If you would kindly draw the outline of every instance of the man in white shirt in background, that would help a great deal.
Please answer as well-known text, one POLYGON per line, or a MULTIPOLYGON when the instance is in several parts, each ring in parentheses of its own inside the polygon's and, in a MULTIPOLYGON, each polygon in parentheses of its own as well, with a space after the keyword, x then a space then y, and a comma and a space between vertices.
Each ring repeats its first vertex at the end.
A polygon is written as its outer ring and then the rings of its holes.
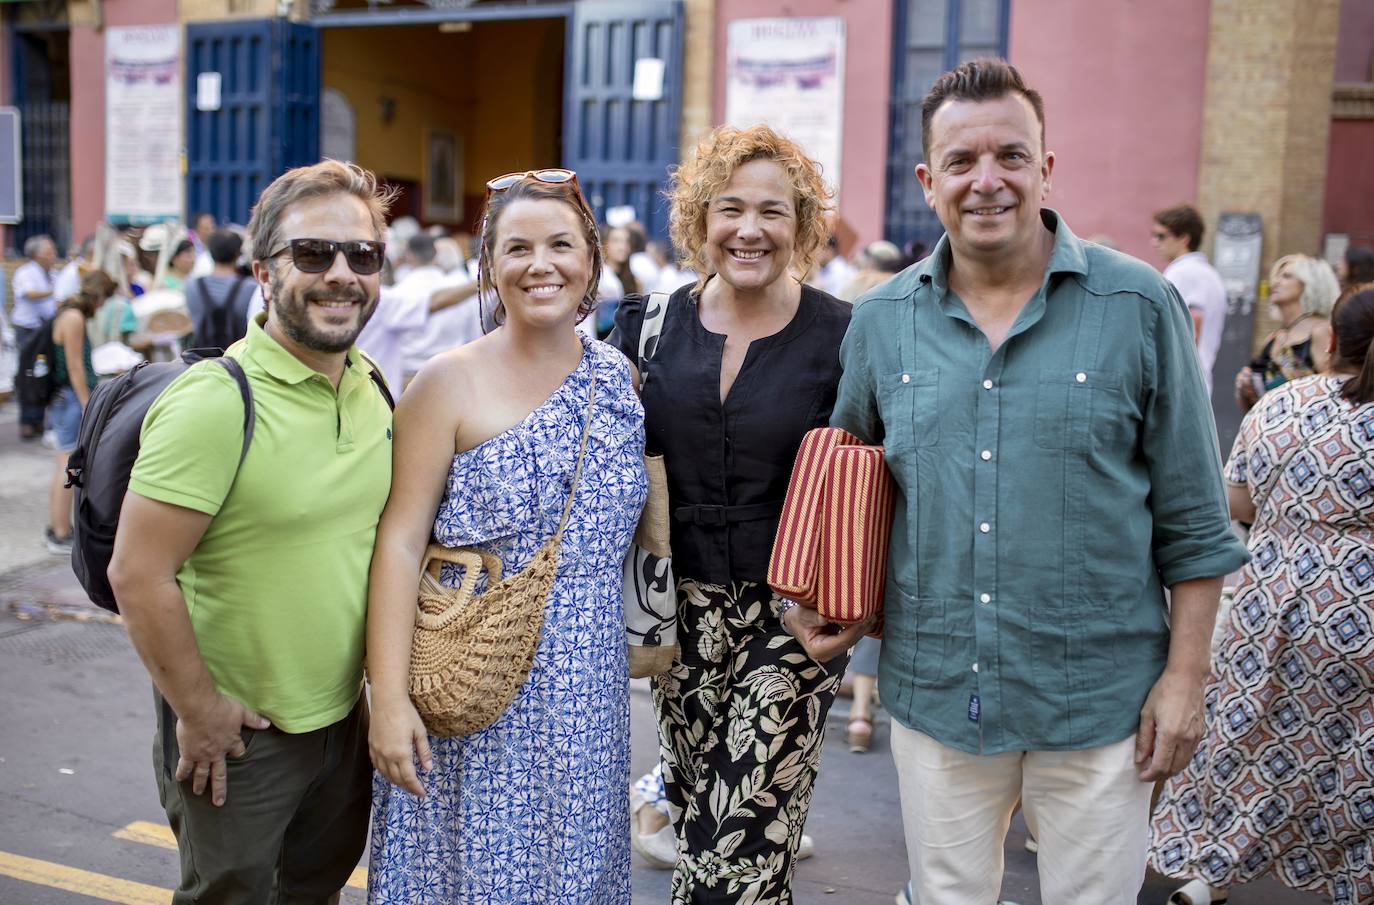
POLYGON ((832 234, 828 239, 826 245, 820 249, 817 262, 818 286, 837 299, 857 274, 858 269, 840 253, 838 238, 832 234))
MULTIPOLYGON (((440 266, 436 239, 421 232, 409 238, 405 256, 406 276, 397 281, 391 292, 405 298, 408 305, 415 304, 417 298, 424 298, 426 315, 419 328, 408 333, 401 342, 400 356, 403 379, 415 374, 429 358, 471 341, 482 335, 476 300, 477 286, 461 262, 445 261, 454 266, 447 272, 440 266)), ((360 347, 372 354, 365 335, 359 338, 360 347)))
MULTIPOLYGON (((35 235, 24 242, 24 253, 28 260, 16 269, 12 278, 13 300, 11 319, 17 349, 21 349, 29 337, 57 312, 54 291, 56 275, 54 268, 59 261, 55 244, 49 235, 35 235)), ((45 411, 43 407, 21 406, 20 417, 20 437, 25 440, 38 439, 42 434, 45 411)))
POLYGON ((1186 203, 1154 212, 1151 239, 1156 251, 1168 262, 1162 274, 1177 290, 1192 313, 1195 329, 1195 339, 1203 377, 1210 398, 1213 385, 1213 369, 1222 337, 1227 308, 1227 296, 1224 283, 1218 271, 1209 263, 1205 254, 1199 250, 1205 229, 1204 221, 1196 209, 1186 203))

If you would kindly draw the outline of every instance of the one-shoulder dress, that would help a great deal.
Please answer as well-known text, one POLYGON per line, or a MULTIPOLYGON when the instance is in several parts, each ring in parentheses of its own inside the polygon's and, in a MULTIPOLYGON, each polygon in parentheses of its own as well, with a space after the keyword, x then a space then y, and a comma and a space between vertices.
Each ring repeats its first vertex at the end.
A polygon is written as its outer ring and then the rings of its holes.
POLYGON ((643 414, 624 355, 606 344, 584 338, 584 359, 556 392, 516 426, 454 457, 434 526, 434 539, 448 546, 478 546, 500 556, 505 575, 521 570, 554 532, 570 489, 595 368, 596 390, 585 462, 561 546, 557 575, 545 609, 545 623, 530 676, 508 709, 490 727, 462 738, 430 738, 434 767, 420 776, 428 793, 423 801, 375 777, 368 902, 482 905, 629 905, 630 855, 628 836, 629 730, 628 680, 621 595, 622 567, 648 489, 643 466, 643 414))

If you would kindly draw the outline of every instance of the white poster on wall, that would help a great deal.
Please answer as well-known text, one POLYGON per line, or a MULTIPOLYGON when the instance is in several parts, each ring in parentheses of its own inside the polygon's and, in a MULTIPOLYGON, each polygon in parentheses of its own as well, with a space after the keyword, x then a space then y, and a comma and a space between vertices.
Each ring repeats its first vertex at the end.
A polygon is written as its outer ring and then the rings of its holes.
POLYGON ((346 96, 336 88, 324 88, 321 93, 320 124, 321 136, 320 140, 321 157, 350 162, 356 160, 356 112, 346 96))
POLYGON ((740 19, 729 23, 727 41, 726 123, 742 127, 764 122, 797 142, 821 165, 825 178, 839 194, 842 137, 845 35, 844 20, 838 17, 740 19))
POLYGON ((178 25, 108 27, 105 32, 106 50, 106 120, 105 207, 107 219, 115 223, 148 223, 184 215, 184 186, 181 169, 182 107, 184 100, 181 83, 180 36, 178 25))

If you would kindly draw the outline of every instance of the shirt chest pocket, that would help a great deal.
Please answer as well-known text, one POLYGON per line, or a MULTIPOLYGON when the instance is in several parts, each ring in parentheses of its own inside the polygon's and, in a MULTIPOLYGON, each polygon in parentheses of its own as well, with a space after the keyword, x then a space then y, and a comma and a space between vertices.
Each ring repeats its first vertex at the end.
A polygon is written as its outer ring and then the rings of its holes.
POLYGON ((889 375, 883 379, 883 390, 880 396, 886 448, 895 453, 903 449, 936 446, 939 440, 939 371, 935 369, 921 369, 889 375))
POLYGON ((1038 446, 1049 449, 1089 451, 1096 437, 1111 419, 1112 406, 1118 403, 1123 378, 1118 372, 1101 370, 1066 371, 1061 369, 1046 369, 1041 371, 1036 396, 1035 425, 1035 440, 1038 446))

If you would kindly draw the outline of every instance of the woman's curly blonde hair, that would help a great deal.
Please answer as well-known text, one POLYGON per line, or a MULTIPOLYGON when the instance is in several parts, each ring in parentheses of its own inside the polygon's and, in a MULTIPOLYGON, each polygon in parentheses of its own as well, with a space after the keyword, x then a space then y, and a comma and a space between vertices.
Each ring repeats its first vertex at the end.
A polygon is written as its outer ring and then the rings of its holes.
POLYGON ((699 292, 712 272, 705 254, 707 212, 711 201, 719 195, 740 165, 758 159, 772 160, 781 166, 793 190, 797 226, 791 270, 799 278, 810 271, 817 254, 829 235, 827 218, 834 194, 822 177, 821 166, 808 157, 798 144, 763 124, 741 129, 726 125, 718 127, 700 140, 689 160, 672 171, 670 189, 665 193, 671 205, 670 235, 684 265, 701 274, 696 287, 699 292))

